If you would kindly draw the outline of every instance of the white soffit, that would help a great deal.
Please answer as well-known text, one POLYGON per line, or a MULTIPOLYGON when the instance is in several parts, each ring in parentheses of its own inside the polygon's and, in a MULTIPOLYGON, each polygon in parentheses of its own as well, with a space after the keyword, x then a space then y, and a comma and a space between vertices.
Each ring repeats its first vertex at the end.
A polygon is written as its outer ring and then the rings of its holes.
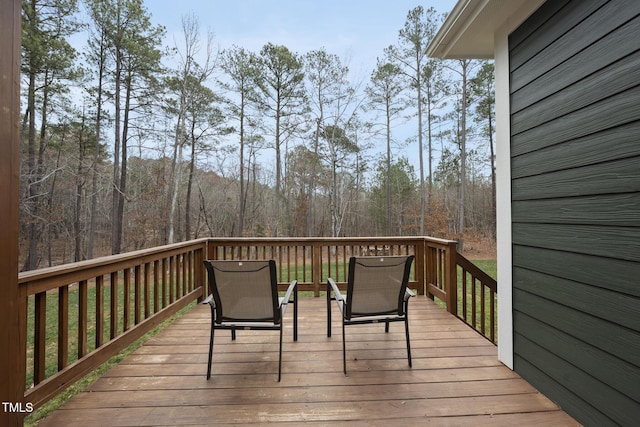
POLYGON ((459 0, 428 47, 427 52, 428 56, 444 59, 461 59, 466 58, 491 59, 494 55, 494 35, 497 30, 510 21, 513 29, 522 22, 542 4, 545 0, 459 0))

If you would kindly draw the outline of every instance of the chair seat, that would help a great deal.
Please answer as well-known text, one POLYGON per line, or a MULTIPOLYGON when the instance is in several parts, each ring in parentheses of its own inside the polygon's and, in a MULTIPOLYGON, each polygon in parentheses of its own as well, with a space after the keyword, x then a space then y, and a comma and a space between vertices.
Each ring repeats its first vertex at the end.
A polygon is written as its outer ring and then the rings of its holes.
MULTIPOLYGON (((398 316, 397 313, 391 313, 387 314, 369 315, 364 315, 352 314, 351 319, 344 319, 348 323, 372 323, 384 321, 395 321, 404 320, 404 316, 398 316)), ((346 302, 343 300, 337 300, 337 302, 340 312, 344 315, 345 312, 344 309, 346 302)))
POLYGON ((222 323, 216 324, 215 328, 220 329, 232 329, 232 328, 240 330, 263 329, 271 329, 275 330, 279 329, 280 325, 272 322, 272 321, 259 322, 255 321, 244 321, 226 320, 222 323))
POLYGON ((387 315, 363 316, 353 316, 347 320, 345 318, 345 322, 353 324, 356 323, 374 323, 390 321, 404 321, 405 316, 400 316, 392 314, 387 315))

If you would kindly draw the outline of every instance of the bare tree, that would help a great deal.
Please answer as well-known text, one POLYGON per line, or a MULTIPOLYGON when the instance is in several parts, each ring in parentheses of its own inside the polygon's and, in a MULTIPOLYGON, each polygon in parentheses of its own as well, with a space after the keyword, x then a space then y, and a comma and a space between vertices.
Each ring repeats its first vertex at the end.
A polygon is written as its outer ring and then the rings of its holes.
POLYGON ((392 125, 395 120, 399 118, 400 114, 407 107, 406 100, 402 95, 405 87, 400 70, 397 65, 388 62, 384 62, 378 59, 377 67, 372 74, 370 84, 365 91, 368 98, 368 108, 372 109, 383 115, 384 119, 384 129, 386 144, 386 158, 385 162, 386 168, 386 219, 387 227, 386 231, 387 235, 392 235, 392 230, 391 213, 392 209, 391 196, 391 171, 392 155, 391 151, 392 135, 392 125))
POLYGON ((22 206, 23 212, 28 219, 28 256, 24 268, 29 269, 37 268, 40 256, 39 248, 44 226, 41 213, 46 204, 45 189, 46 176, 43 166, 46 154, 50 114, 56 98, 65 93, 67 85, 60 84, 64 80, 72 78, 75 73, 73 59, 75 52, 66 39, 75 31, 76 25, 72 19, 77 3, 73 0, 58 1, 46 0, 31 0, 23 2, 23 40, 22 71, 27 81, 27 106, 23 120, 22 138, 26 140, 26 163, 23 172, 26 185, 22 206), (39 117, 40 128, 36 129, 39 117))
POLYGON ((495 113, 494 109, 495 101, 495 83, 494 66, 492 62, 487 61, 483 61, 480 69, 476 75, 471 81, 471 87, 473 95, 476 99, 475 120, 477 123, 482 124, 482 137, 486 138, 490 151, 491 196, 491 217, 490 221, 491 235, 495 239, 496 205, 496 175, 494 145, 494 129, 495 113))
MULTIPOLYGON (((195 14, 182 17, 182 45, 178 46, 176 41, 176 49, 178 61, 178 66, 169 79, 169 85, 176 99, 174 108, 176 116, 174 140, 172 151, 172 160, 168 182, 166 203, 168 203, 167 213, 168 217, 166 243, 174 243, 175 224, 176 222, 179 184, 182 178, 183 150, 185 145, 190 139, 190 133, 186 123, 189 106, 193 104, 194 100, 200 90, 203 83, 209 79, 215 69, 215 54, 213 44, 213 32, 208 32, 203 61, 197 62, 197 57, 202 54, 202 48, 200 36, 199 20, 195 14)), ((187 204, 191 203, 189 196, 187 204)))
POLYGON ((278 46, 268 43, 261 49, 260 54, 262 69, 261 78, 256 82, 263 96, 262 108, 268 116, 274 120, 273 137, 273 146, 276 156, 276 175, 274 205, 274 220, 273 233, 276 237, 280 231, 280 206, 285 203, 282 190, 283 150, 290 138, 301 132, 304 124, 303 116, 307 107, 303 81, 304 77, 303 66, 299 57, 284 46, 278 46))
POLYGON ((93 258, 94 254, 96 227, 98 213, 97 209, 98 195, 99 171, 98 167, 100 160, 102 145, 102 131, 104 98, 106 74, 109 60, 108 49, 108 29, 105 21, 110 15, 109 9, 112 4, 98 0, 86 0, 90 21, 88 45, 90 49, 84 54, 89 63, 95 64, 95 72, 97 80, 94 87, 86 89, 95 100, 95 131, 93 155, 93 161, 91 166, 92 176, 90 223, 88 232, 89 238, 87 253, 89 259, 93 258))
POLYGON ((465 209, 467 178, 467 138, 468 134, 467 123, 467 118, 468 108, 470 104, 470 83, 473 71, 476 69, 479 63, 477 60, 463 59, 450 61, 456 65, 447 67, 460 76, 457 93, 458 97, 457 106, 458 122, 456 136, 456 142, 458 146, 460 154, 460 186, 458 204, 458 223, 457 228, 459 233, 464 233, 465 227, 465 209))
POLYGON ((152 25, 150 17, 141 0, 103 0, 111 2, 103 21, 99 23, 107 28, 109 52, 112 58, 113 66, 110 75, 113 86, 115 119, 112 203, 112 216, 111 251, 115 254, 122 251, 124 208, 126 196, 129 131, 135 117, 134 111, 137 105, 146 105, 142 98, 151 96, 150 86, 159 71, 161 53, 158 47, 164 31, 164 27, 152 25))
MULTIPOLYGON (((433 194, 433 185, 434 137, 434 126, 437 122, 442 120, 442 117, 438 117, 437 113, 447 105, 447 98, 449 94, 448 83, 443 74, 443 64, 441 60, 433 59, 427 59, 422 70, 422 82, 424 89, 424 95, 423 99, 427 123, 428 164, 428 170, 427 217, 432 219, 433 215, 432 209, 434 206, 432 194, 433 194)), ((433 228, 425 231, 430 235, 434 232, 433 228)), ((423 223, 428 221, 422 221, 423 223)))
POLYGON ((426 59, 426 47, 434 36, 439 26, 440 18, 437 17, 435 9, 431 7, 425 11, 421 5, 408 12, 404 27, 399 32, 398 45, 388 47, 385 51, 386 55, 393 61, 397 62, 403 73, 408 77, 415 92, 415 103, 417 110, 416 116, 418 124, 417 135, 419 150, 420 186, 420 234, 424 234, 425 211, 426 201, 424 169, 423 122, 423 70, 426 59))
POLYGON ((255 83, 259 71, 258 66, 258 59, 256 55, 242 48, 235 46, 224 52, 222 56, 221 67, 225 74, 225 79, 219 82, 221 86, 232 94, 233 98, 227 101, 227 111, 229 118, 239 125, 235 132, 238 136, 239 144, 239 203, 237 227, 234 233, 238 236, 242 236, 245 228, 245 218, 247 210, 247 184, 249 169, 246 152, 252 142, 257 141, 251 135, 251 131, 259 126, 258 120, 253 111, 258 100, 255 83))
MULTIPOLYGON (((341 164, 348 155, 360 151, 353 133, 363 99, 359 90, 360 83, 350 81, 349 68, 335 55, 321 49, 307 53, 305 57, 305 65, 311 110, 315 118, 315 130, 312 138, 314 158, 325 162, 332 175, 331 193, 329 204, 332 235, 337 236, 340 232, 344 216, 345 204, 341 203, 337 183, 340 172, 341 164)), ((313 200, 315 189, 313 183, 308 195, 308 229, 311 236, 314 224, 313 216, 314 206, 313 200)), ((319 162, 313 161, 311 165, 312 173, 312 183, 316 182, 317 167, 319 162)))

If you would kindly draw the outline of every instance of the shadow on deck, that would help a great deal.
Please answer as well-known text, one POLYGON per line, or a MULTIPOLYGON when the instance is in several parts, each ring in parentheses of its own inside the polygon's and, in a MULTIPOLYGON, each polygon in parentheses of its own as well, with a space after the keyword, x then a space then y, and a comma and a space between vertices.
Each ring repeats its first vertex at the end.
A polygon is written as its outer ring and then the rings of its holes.
POLYGON ((334 305, 333 337, 326 337, 326 303, 324 298, 303 298, 300 302, 298 343, 292 340, 292 310, 286 311, 282 382, 277 382, 278 355, 277 332, 239 331, 237 340, 233 343, 228 332, 216 333, 212 379, 205 380, 210 316, 209 306, 199 305, 109 371, 93 385, 41 422, 40 426, 134 425, 143 426, 178 425, 310 425, 350 424, 371 426, 418 425, 456 426, 465 425, 544 426, 579 425, 551 401, 498 361, 496 347, 467 326, 422 295, 410 302, 410 320, 413 368, 407 366, 403 327, 401 323, 391 325, 391 333, 385 334, 382 324, 347 327, 347 378, 342 372, 342 346, 338 312, 334 305))

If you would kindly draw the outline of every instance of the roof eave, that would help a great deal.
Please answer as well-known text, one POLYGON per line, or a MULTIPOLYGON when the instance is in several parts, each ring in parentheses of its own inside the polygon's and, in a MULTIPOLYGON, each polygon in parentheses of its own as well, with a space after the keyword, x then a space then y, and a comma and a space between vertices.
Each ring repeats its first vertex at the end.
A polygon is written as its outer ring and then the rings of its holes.
POLYGON ((541 5, 546 0, 459 0, 450 13, 434 38, 427 48, 426 53, 432 57, 444 59, 461 59, 466 58, 491 59, 494 55, 494 35, 498 29, 507 23, 511 24, 514 28, 541 5))

